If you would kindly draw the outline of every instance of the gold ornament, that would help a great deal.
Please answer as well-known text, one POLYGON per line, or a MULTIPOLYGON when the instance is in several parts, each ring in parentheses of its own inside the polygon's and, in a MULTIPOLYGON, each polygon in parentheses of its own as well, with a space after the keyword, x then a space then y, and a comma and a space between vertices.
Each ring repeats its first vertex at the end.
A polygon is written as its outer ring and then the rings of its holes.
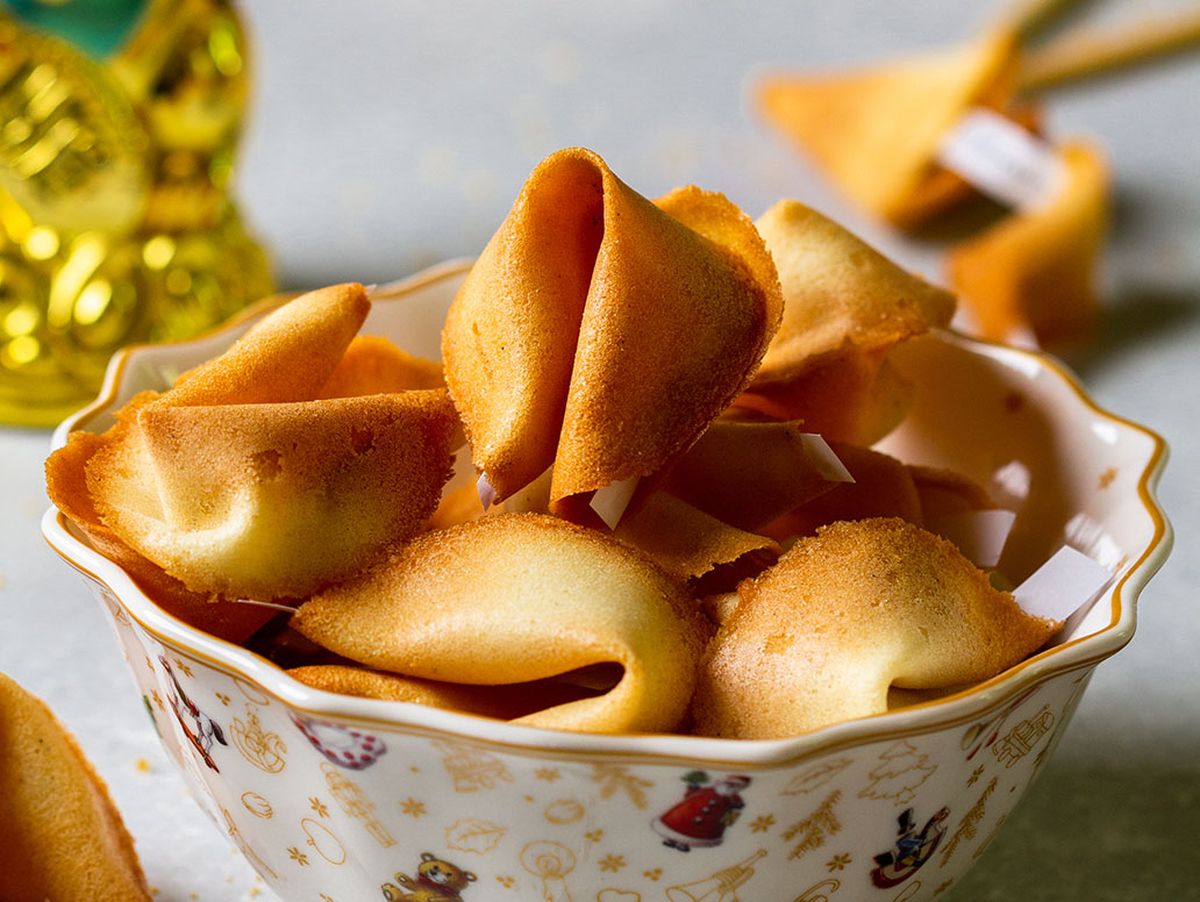
MULTIPOLYGON (((243 30, 228 0, 147 0, 130 33, 109 56, 96 57, 71 42, 38 29, 44 20, 0 9, 0 420, 25 425, 51 425, 95 396, 111 353, 127 343, 181 339, 215 326, 252 301, 270 294, 274 287, 267 256, 243 226, 228 190, 249 87, 249 70, 243 30)), ((60 26, 72 11, 56 11, 60 26)))

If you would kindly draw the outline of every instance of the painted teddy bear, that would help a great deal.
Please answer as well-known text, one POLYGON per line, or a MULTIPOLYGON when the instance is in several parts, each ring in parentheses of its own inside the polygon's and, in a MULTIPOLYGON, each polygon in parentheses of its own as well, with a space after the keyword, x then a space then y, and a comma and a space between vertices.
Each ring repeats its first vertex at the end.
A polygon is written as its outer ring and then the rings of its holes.
POLYGON ((470 883, 477 879, 475 874, 461 869, 429 852, 421 854, 421 863, 418 867, 416 879, 402 872, 397 872, 394 876, 399 886, 389 882, 381 887, 384 898, 390 902, 463 902, 461 892, 470 883))

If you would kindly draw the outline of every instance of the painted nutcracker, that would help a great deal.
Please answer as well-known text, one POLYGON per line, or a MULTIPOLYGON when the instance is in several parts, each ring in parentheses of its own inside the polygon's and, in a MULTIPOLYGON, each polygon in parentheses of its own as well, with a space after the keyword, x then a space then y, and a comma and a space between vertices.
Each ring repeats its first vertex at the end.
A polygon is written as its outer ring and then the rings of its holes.
POLYGON ((921 831, 917 832, 912 808, 906 810, 898 817, 899 831, 894 850, 874 856, 877 867, 871 871, 872 881, 876 887, 887 888, 895 886, 911 877, 934 853, 946 832, 946 821, 950 812, 948 808, 942 807, 928 820, 921 831))
POLYGON ((692 771, 682 777, 687 786, 683 799, 653 822, 652 827, 663 839, 663 845, 686 852, 693 847, 712 847, 722 844, 726 829, 736 821, 745 805, 741 794, 751 782, 751 778, 743 775, 727 775, 713 782, 704 771, 692 771))

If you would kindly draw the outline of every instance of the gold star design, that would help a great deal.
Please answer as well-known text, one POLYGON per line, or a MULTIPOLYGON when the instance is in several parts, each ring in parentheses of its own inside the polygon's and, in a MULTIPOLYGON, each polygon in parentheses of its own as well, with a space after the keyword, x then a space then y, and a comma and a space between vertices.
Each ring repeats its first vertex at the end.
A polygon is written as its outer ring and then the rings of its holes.
POLYGON ((220 701, 223 706, 229 706, 231 702, 230 696, 220 692, 215 693, 216 698, 220 701))
POLYGON ((983 765, 976 767, 968 779, 966 786, 974 786, 983 774, 985 769, 983 765))
POLYGON ((827 870, 831 872, 844 870, 846 866, 852 862, 852 857, 848 854, 839 854, 833 856, 826 864, 827 870))
POLYGON ((189 665, 177 657, 173 660, 181 672, 190 678, 193 676, 193 672, 189 665))
POLYGON ((598 862, 600 869, 607 872, 617 872, 626 866, 626 862, 623 856, 612 854, 607 855, 598 862))
POLYGON ((750 825, 750 829, 752 833, 767 832, 776 823, 773 815, 768 814, 757 817, 750 825))
POLYGON ((1101 490, 1107 489, 1118 476, 1118 472, 1116 468, 1110 467, 1101 473, 1098 479, 1098 488, 1101 490))
POLYGON ((161 696, 157 689, 151 689, 151 697, 155 705, 161 710, 166 710, 161 696))
POLYGON ((554 782, 560 778, 560 773, 558 769, 546 767, 547 768, 540 768, 535 771, 535 775, 536 779, 550 783, 554 782))
POLYGON ((403 813, 414 818, 420 818, 426 814, 426 807, 424 803, 410 797, 400 803, 400 806, 403 813))
POLYGON ((585 838, 592 843, 598 843, 602 838, 604 834, 604 829, 598 829, 585 833, 585 838))
POLYGON ((661 868, 654 868, 643 872, 644 877, 652 881, 658 881, 661 877, 663 872, 661 868))
POLYGON ((317 797, 310 797, 310 807, 313 812, 317 813, 319 817, 324 818, 328 817, 328 807, 317 797))
POLYGON ((516 881, 512 876, 504 875, 496 876, 497 881, 503 886, 510 889, 515 885, 516 881))

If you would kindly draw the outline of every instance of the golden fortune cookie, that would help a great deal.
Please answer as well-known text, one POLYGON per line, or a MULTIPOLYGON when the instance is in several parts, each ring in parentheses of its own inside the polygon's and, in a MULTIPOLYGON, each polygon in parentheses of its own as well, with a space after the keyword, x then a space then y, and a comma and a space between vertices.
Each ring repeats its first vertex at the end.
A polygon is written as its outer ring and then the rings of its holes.
POLYGON ((953 687, 986 679, 1021 661, 1048 640, 1059 624, 1026 615, 1009 593, 999 591, 950 543, 898 518, 836 523, 799 542, 762 576, 738 585, 739 602, 725 619, 704 656, 693 706, 697 732, 711 736, 752 739, 794 736, 832 723, 887 711, 889 687, 924 689, 953 687))
POLYGON ((947 280, 972 312, 980 335, 993 341, 1008 341, 1031 332, 1044 344, 1086 337, 1094 325, 1098 308, 1096 281, 1103 244, 1111 216, 1108 168, 1102 155, 1093 145, 1078 142, 1065 145, 1058 153, 1066 177, 1059 191, 1043 205, 1012 215, 978 237, 952 248, 946 260, 947 280))
POLYGON ((142 902, 151 898, 132 840, 103 783, 74 741, 47 706, 0 672, 0 897, 7 902, 43 902, 47 900, 113 900, 117 902, 142 902))
POLYGON ((757 93, 762 116, 777 130, 809 153, 838 189, 861 208, 902 228, 915 225, 974 193, 968 184, 936 163, 939 142, 965 112, 978 105, 1006 112, 1015 89, 1017 39, 1006 29, 1000 29, 968 43, 905 60, 843 72, 770 77, 762 82, 757 93))
POLYGON ((533 171, 507 217, 470 272, 450 308, 442 337, 446 382, 462 419, 476 465, 502 501, 553 466, 551 503, 655 472, 693 442, 748 383, 778 324, 782 305, 774 265, 750 219, 722 196, 692 187, 679 189, 652 203, 621 182, 597 154, 577 147, 552 154, 533 171))
POLYGON ((360 572, 391 544, 414 536, 437 506, 442 486, 448 479, 460 425, 444 389, 390 392, 316 400, 341 363, 370 306, 360 285, 319 290, 294 300, 263 320, 224 354, 182 375, 173 389, 143 401, 104 436, 85 462, 86 487, 100 520, 118 539, 197 594, 268 599, 306 596, 333 582, 360 572))
POLYGON ((420 536, 394 554, 388 562, 362 578, 327 590, 303 604, 291 620, 293 628, 317 644, 374 670, 448 683, 492 686, 545 680, 595 665, 620 665, 621 679, 606 694, 560 704, 517 719, 517 723, 578 731, 613 732, 667 731, 677 727, 686 710, 706 632, 702 617, 679 585, 638 552, 604 534, 543 515, 505 513, 420 536))

